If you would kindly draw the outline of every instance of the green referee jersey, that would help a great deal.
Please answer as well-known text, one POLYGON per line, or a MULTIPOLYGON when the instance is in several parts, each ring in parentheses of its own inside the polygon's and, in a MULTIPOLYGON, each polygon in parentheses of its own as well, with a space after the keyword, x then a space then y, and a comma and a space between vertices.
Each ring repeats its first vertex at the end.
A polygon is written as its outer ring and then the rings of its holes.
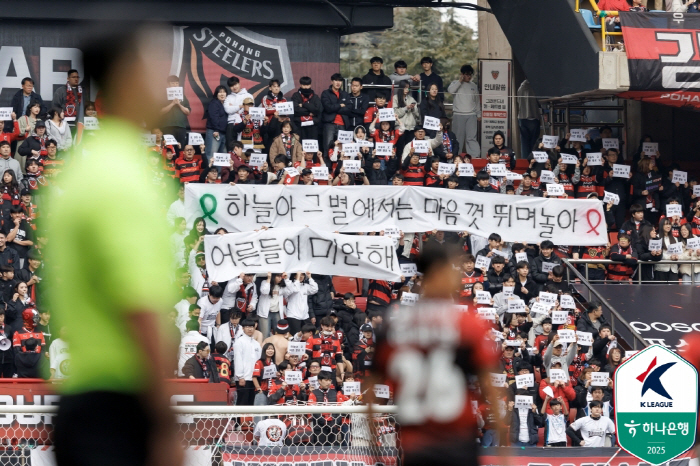
POLYGON ((170 232, 160 207, 164 204, 163 193, 159 192, 148 177, 147 154, 141 143, 138 129, 125 121, 104 119, 100 122, 101 130, 93 137, 87 138, 72 156, 74 160, 65 170, 52 193, 44 224, 49 240, 46 256, 49 278, 45 286, 49 295, 51 309, 59 325, 66 325, 71 358, 71 374, 61 386, 63 393, 70 394, 100 390, 135 393, 144 390, 147 378, 145 361, 152 355, 143 354, 131 336, 127 324, 127 314, 146 310, 158 313, 164 325, 167 311, 177 301, 171 281, 172 263, 169 238, 170 232))

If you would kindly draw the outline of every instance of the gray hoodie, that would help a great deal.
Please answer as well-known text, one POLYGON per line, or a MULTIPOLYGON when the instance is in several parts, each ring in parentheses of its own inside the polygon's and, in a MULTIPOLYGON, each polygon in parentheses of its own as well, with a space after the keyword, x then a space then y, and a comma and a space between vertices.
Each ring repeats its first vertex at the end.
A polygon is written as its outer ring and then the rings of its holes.
POLYGON ((566 355, 557 356, 553 355, 553 346, 555 342, 554 341, 549 344, 545 352, 544 357, 544 363, 547 373, 548 378, 549 376, 549 372, 552 366, 557 362, 561 363, 562 369, 567 370, 574 358, 578 350, 578 344, 573 342, 566 355))

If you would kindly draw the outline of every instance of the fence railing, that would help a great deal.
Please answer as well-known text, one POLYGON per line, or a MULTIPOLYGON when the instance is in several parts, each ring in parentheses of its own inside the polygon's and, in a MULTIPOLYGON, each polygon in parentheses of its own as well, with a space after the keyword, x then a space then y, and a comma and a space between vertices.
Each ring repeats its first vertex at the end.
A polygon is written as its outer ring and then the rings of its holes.
MULTIPOLYGON (((700 281, 696 280, 696 274, 700 274, 700 261, 694 260, 684 260, 681 259, 677 260, 642 261, 638 261, 637 269, 630 279, 637 284, 672 284, 684 283, 694 285, 700 281), (646 266, 653 267, 656 265, 691 265, 691 273, 688 280, 683 281, 675 280, 643 280, 640 268, 640 266, 646 266)), ((622 262, 605 259, 564 259, 572 264, 600 264, 604 265, 615 264, 622 264, 622 262)), ((606 280, 601 280, 589 279, 588 272, 588 267, 584 267, 584 277, 593 284, 606 282, 606 280)))

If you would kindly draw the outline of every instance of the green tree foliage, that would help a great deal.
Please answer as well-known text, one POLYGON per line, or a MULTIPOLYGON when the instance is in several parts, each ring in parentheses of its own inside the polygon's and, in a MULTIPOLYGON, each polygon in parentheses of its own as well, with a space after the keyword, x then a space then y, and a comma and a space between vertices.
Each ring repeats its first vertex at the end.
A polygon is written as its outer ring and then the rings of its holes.
POLYGON ((394 27, 385 31, 361 33, 344 36, 341 40, 340 56, 341 72, 345 77, 362 76, 367 73, 370 67, 369 60, 372 56, 381 56, 385 61, 384 71, 388 75, 394 72, 393 63, 402 58, 408 65, 408 73, 412 75, 422 72, 420 61, 423 56, 431 56, 434 61, 434 70, 444 78, 445 86, 459 75, 459 68, 464 64, 471 64, 476 68, 478 42, 472 29, 456 20, 453 9, 419 8, 394 8, 394 27))

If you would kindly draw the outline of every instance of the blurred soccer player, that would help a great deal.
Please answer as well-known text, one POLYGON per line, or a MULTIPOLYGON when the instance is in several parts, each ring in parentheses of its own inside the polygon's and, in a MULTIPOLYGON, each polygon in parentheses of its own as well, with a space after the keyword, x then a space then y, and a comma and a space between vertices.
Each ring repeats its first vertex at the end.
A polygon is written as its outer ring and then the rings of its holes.
POLYGON ((45 227, 52 234, 47 253, 51 307, 60 325, 71 329, 68 340, 71 351, 72 375, 59 387, 62 395, 54 428, 57 465, 161 465, 176 466, 182 463, 183 450, 177 443, 174 419, 170 411, 162 377, 163 369, 171 366, 169 359, 176 353, 167 326, 167 310, 177 299, 168 280, 172 260, 169 250, 169 231, 159 209, 164 203, 148 178, 147 155, 141 148, 139 126, 143 121, 154 128, 163 91, 160 85, 168 71, 159 69, 159 60, 165 53, 156 46, 155 34, 168 34, 152 24, 147 28, 102 25, 101 31, 83 44, 85 72, 97 84, 105 112, 100 131, 73 155, 73 163, 55 180, 59 191, 53 193, 45 227))
MULTIPOLYGON (((416 306, 403 308, 390 321, 386 334, 379 339, 375 363, 380 374, 379 378, 395 388, 395 401, 399 408, 398 421, 401 427, 401 443, 405 453, 405 466, 433 464, 463 466, 474 466, 478 464, 476 450, 477 428, 473 401, 480 401, 472 389, 476 375, 482 380, 488 380, 489 369, 496 359, 487 340, 485 327, 477 316, 455 309, 450 296, 460 285, 459 273, 452 267, 451 259, 460 255, 443 248, 426 247, 418 261, 418 270, 425 274, 423 281, 424 296, 416 306)), ((482 391, 488 385, 481 383, 482 391)))

